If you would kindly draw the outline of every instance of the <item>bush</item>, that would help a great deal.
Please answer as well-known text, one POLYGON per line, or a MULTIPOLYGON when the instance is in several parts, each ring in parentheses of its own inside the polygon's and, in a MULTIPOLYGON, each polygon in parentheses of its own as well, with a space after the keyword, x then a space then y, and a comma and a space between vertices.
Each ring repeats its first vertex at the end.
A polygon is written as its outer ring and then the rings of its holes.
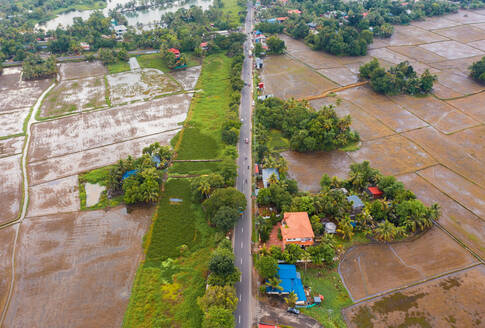
POLYGON ((98 58, 101 60, 104 65, 107 65, 116 63, 117 59, 116 53, 115 53, 113 49, 102 48, 98 50, 98 58))
POLYGON ((22 67, 23 71, 22 78, 25 80, 31 80, 48 78, 54 76, 57 72, 56 60, 54 56, 51 56, 46 59, 41 58, 40 55, 34 54, 29 54, 25 59, 22 67))
POLYGON ((267 40, 267 46, 268 44, 269 52, 272 54, 284 54, 282 53, 286 50, 286 46, 284 41, 275 36, 270 36, 267 40))
POLYGON ((470 71, 470 76, 477 81, 483 83, 485 83, 485 57, 482 57, 482 59, 474 63, 469 67, 470 71))

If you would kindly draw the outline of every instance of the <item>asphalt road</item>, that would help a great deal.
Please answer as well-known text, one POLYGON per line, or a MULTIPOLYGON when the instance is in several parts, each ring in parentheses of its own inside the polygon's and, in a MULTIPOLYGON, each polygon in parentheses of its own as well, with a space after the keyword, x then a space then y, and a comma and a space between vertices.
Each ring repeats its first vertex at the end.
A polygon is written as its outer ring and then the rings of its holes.
MULTIPOLYGON (((244 121, 240 130, 240 139, 238 143, 238 150, 239 154, 238 163, 238 175, 236 185, 237 189, 245 194, 247 201, 247 208, 243 214, 235 228, 234 235, 234 251, 236 264, 241 272, 241 281, 235 285, 239 302, 235 314, 236 328, 250 328, 253 321, 252 307, 251 276, 252 263, 251 250, 252 216, 251 209, 252 205, 251 198, 251 168, 252 164, 251 153, 251 134, 252 86, 252 58, 249 58, 249 52, 251 41, 249 37, 244 46, 245 58, 242 71, 242 79, 246 82, 241 95, 240 118, 244 121), (248 143, 245 142, 247 137, 248 143)), ((252 32, 253 11, 250 3, 248 3, 248 12, 244 28, 246 33, 252 32)))

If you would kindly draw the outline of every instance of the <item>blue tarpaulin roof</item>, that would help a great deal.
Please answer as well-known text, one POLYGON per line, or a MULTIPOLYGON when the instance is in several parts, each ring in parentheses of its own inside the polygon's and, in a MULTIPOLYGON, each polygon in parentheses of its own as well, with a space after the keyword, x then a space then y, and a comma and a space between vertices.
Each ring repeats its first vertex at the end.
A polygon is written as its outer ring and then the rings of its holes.
POLYGON ((298 302, 306 302, 307 298, 306 297, 301 279, 300 273, 296 271, 296 266, 288 264, 278 264, 278 274, 281 281, 280 285, 284 290, 277 290, 270 287, 266 287, 266 291, 272 293, 289 293, 293 291, 298 297, 298 302))
POLYGON ((363 208, 364 206, 363 202, 361 200, 358 196, 354 195, 350 195, 352 196, 348 196, 347 199, 348 201, 353 203, 353 208, 363 208))
POLYGON ((122 181, 123 180, 129 177, 137 174, 138 170, 134 169, 136 170, 131 170, 124 173, 122 177, 122 181))

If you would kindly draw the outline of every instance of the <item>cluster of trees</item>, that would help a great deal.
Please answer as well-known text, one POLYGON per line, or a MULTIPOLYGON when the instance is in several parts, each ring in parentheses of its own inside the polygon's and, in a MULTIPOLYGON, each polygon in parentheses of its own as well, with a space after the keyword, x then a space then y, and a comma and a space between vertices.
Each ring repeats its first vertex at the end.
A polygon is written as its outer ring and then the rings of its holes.
POLYGON ((267 40, 266 42, 268 46, 270 54, 274 54, 278 55, 283 54, 286 49, 286 47, 285 42, 276 36, 270 36, 267 40))
POLYGON ((202 202, 202 205, 209 219, 209 222, 220 231, 226 233, 232 229, 239 218, 241 212, 245 210, 246 206, 246 199, 243 193, 232 187, 227 187, 234 184, 234 178, 226 179, 221 175, 217 173, 213 173, 208 175, 198 177, 192 180, 191 187, 193 198, 197 201, 202 202))
POLYGON ((22 78, 25 80, 31 80, 47 78, 54 76, 57 72, 56 60, 54 56, 50 56, 47 58, 43 58, 37 54, 29 54, 25 59, 22 66, 23 70, 22 78))
POLYGON ((224 122, 222 128, 222 141, 229 145, 236 145, 238 140, 241 124, 239 117, 239 110, 241 94, 241 91, 244 86, 244 82, 241 78, 242 67, 244 59, 243 54, 239 54, 233 58, 233 63, 231 67, 230 78, 231 89, 232 89, 229 105, 230 109, 224 122))
POLYGON ((422 19, 427 16, 436 16, 457 11, 459 6, 455 3, 441 0, 429 0, 403 3, 396 1, 366 1, 362 2, 337 0, 328 2, 307 0, 303 1, 296 0, 288 2, 286 6, 274 5, 262 15, 262 19, 288 15, 287 8, 296 8, 302 11, 302 15, 291 15, 283 24, 263 22, 256 27, 265 32, 280 33, 284 27, 287 33, 297 39, 303 39, 318 50, 323 50, 335 55, 345 55, 358 56, 365 55, 369 44, 373 42, 373 37, 390 37, 393 33, 393 24, 407 24, 412 21, 422 19), (317 25, 317 33, 311 33, 307 24, 311 22, 317 25))
POLYGON ((117 53, 114 49, 104 48, 100 48, 98 51, 98 57, 101 62, 105 65, 113 64, 117 62, 118 60, 121 61, 125 61, 125 62, 129 60, 129 56, 127 51, 125 50, 127 49, 121 48, 117 53))
POLYGON ((181 53, 180 52, 179 56, 168 50, 170 49, 165 46, 167 45, 162 45, 160 48, 160 55, 163 61, 164 61, 168 68, 173 69, 184 66, 187 62, 185 54, 181 53))
POLYGON ((474 63, 470 66, 470 74, 472 78, 481 83, 485 83, 485 57, 482 57, 482 59, 474 63))
POLYGON ((370 62, 359 67, 359 70, 361 78, 370 80, 370 85, 376 92, 388 95, 405 94, 409 94, 413 95, 420 94, 426 94, 431 92, 434 83, 437 79, 436 75, 431 74, 427 68, 419 77, 413 67, 406 61, 402 62, 395 66, 390 67, 387 71, 382 66, 381 68, 377 59, 374 59, 370 62))
POLYGON ((350 116, 346 116, 340 119, 337 115, 333 106, 324 106, 318 111, 313 110, 307 101, 297 101, 293 99, 286 101, 276 98, 269 98, 263 102, 259 102, 256 106, 256 118, 259 124, 267 130, 274 129, 282 131, 283 135, 290 139, 290 149, 302 152, 311 152, 324 150, 327 151, 346 146, 360 140, 358 133, 350 129, 351 121, 350 116))
POLYGON ((354 230, 361 231, 366 235, 370 236, 379 241, 389 242, 397 238, 403 238, 415 232, 424 231, 433 225, 433 221, 439 218, 439 207, 436 203, 429 207, 425 206, 421 201, 417 200, 415 194, 405 188, 401 182, 397 181, 395 177, 382 175, 378 170, 371 167, 368 161, 351 164, 348 180, 341 180, 324 175, 321 180, 322 191, 319 195, 333 193, 342 195, 340 199, 334 202, 334 211, 341 212, 334 215, 329 215, 324 217, 332 217, 336 222, 344 238, 351 238, 354 230), (365 209, 355 217, 354 222, 350 220, 347 200, 340 188, 345 188, 365 201, 365 209), (375 200, 368 197, 364 191, 369 186, 376 186, 383 192, 384 198, 375 200))
POLYGON ((126 160, 121 159, 109 172, 107 180, 107 191, 110 196, 123 194, 123 200, 126 204, 145 203, 152 203, 158 201, 160 190, 160 184, 162 180, 162 174, 160 170, 168 167, 173 157, 173 153, 169 146, 162 146, 158 143, 156 143, 144 148, 142 157, 134 160, 130 155, 126 160), (130 176, 123 178, 124 174, 130 171, 133 173, 130 176))
POLYGON ((234 327, 234 318, 233 313, 236 309, 238 301, 234 285, 235 282, 239 281, 240 273, 234 262, 234 256, 230 240, 224 239, 219 245, 212 255, 209 262, 209 269, 210 273, 208 279, 208 286, 203 296, 198 298, 197 302, 204 313, 202 328, 229 328, 234 327))

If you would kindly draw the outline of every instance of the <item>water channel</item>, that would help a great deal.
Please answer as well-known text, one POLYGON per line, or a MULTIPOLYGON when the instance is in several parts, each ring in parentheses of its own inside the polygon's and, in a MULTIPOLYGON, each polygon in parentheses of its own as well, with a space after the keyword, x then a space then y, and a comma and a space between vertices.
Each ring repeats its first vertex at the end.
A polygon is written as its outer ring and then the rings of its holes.
MULTIPOLYGON (((191 0, 187 1, 175 1, 171 3, 168 3, 164 6, 158 6, 143 10, 123 12, 130 26, 135 26, 139 23, 146 26, 152 23, 159 23, 160 17, 169 12, 174 12, 181 8, 189 8, 192 6, 198 6, 205 10, 212 4, 212 0, 191 0)), ((79 11, 75 10, 58 15, 57 17, 41 25, 36 26, 37 28, 41 28, 45 30, 55 30, 60 23, 64 26, 68 26, 72 24, 75 17, 80 17, 84 20, 88 19, 91 14, 94 10, 79 11)), ((132 0, 108 0, 107 5, 102 11, 105 16, 107 16, 110 10, 114 9, 119 5, 124 5, 132 0)))

